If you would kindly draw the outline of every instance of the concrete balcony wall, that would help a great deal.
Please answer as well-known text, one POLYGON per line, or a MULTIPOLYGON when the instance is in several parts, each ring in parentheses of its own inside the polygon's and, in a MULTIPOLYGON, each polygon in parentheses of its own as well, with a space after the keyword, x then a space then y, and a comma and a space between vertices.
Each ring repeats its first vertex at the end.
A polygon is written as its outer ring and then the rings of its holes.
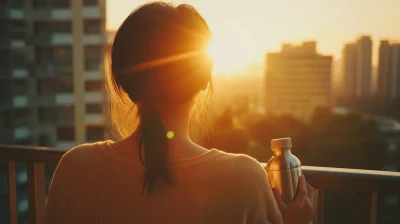
MULTIPOLYGON (((102 7, 98 6, 85 6, 82 11, 84 20, 85 19, 100 19, 104 17, 104 11, 105 11, 102 7)), ((58 21, 72 20, 72 9, 70 8, 60 8, 56 9, 51 9, 50 12, 50 19, 58 21)))
POLYGON ((21 78, 21 79, 23 78, 27 78, 29 75, 29 71, 27 69, 21 68, 16 68, 12 70, 12 78, 18 79, 21 78))
POLYGON ((11 48, 15 49, 19 48, 18 49, 24 48, 26 45, 26 44, 24 40, 11 40, 11 48))
POLYGON ((73 141, 57 141, 55 145, 55 148, 63 149, 67 149, 67 150, 72 148, 76 146, 76 143, 73 141))
POLYGON ((83 18, 86 19, 100 19, 104 17, 104 11, 102 7, 98 6, 87 6, 83 8, 83 18))
POLYGON ((101 34, 85 34, 83 38, 83 43, 86 45, 104 45, 106 42, 106 36, 101 34))
POLYGON ((20 96, 15 96, 13 99, 13 106, 17 108, 26 107, 28 104, 28 97, 24 95, 18 95, 20 96))
POLYGON ((14 129, 14 138, 15 140, 24 139, 30 136, 30 132, 28 127, 18 127, 14 129))
POLYGON ((74 98, 73 93, 57 93, 55 97, 55 101, 56 105, 72 105, 74 102, 74 98))
POLYGON ((51 44, 54 45, 72 45, 73 41, 73 38, 72 33, 56 33, 51 36, 51 44))
POLYGON ((96 124, 96 125, 100 124, 104 124, 104 115, 100 113, 101 114, 86 114, 85 117, 85 123, 88 124, 96 124))
POLYGON ((10 9, 9 12, 9 18, 13 19, 17 19, 21 20, 24 19, 24 11, 20 9, 10 9))
POLYGON ((52 9, 51 12, 51 19, 54 20, 72 20, 72 9, 68 8, 62 9, 52 9))
POLYGON ((104 80, 104 76, 102 72, 97 70, 98 71, 94 70, 90 70, 92 71, 85 71, 84 75, 84 79, 87 81, 91 81, 92 80, 96 81, 100 80, 104 80))
POLYGON ((86 92, 84 98, 85 103, 100 103, 104 102, 105 94, 102 92, 86 92))

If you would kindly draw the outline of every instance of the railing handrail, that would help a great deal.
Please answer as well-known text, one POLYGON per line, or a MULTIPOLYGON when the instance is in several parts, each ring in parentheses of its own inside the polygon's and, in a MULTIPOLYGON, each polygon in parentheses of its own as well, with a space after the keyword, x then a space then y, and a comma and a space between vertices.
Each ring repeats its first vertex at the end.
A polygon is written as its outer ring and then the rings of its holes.
POLYGON ((27 162, 44 163, 57 164, 64 154, 69 150, 63 149, 47 147, 30 146, 14 145, 8 145, 0 144, 0 160, 11 161, 20 161, 27 162))
MULTIPOLYGON (((396 193, 400 193, 400 172, 371 170, 343 168, 307 166, 302 166, 302 170, 308 182, 312 184, 315 188, 320 188, 336 190, 345 190, 358 191, 396 193)), ((46 163, 57 164, 61 158, 61 157, 69 150, 49 147, 26 146, 14 145, 8 145, 0 144, 0 156, 1 160, 12 161, 21 161, 25 162, 46 163)), ((261 163, 264 167, 265 167, 265 163, 261 163)))

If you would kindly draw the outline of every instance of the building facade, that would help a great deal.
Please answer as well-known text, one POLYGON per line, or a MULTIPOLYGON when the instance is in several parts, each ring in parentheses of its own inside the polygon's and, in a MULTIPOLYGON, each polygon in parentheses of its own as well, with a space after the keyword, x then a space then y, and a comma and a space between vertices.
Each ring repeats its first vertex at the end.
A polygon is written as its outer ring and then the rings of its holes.
POLYGON ((349 43, 345 45, 342 51, 342 73, 340 83, 340 91, 338 95, 342 97, 349 98, 367 98, 372 96, 372 39, 368 36, 362 36, 354 43, 349 43))
POLYGON ((356 43, 357 51, 357 70, 356 93, 356 97, 362 98, 363 97, 370 97, 372 94, 372 39, 368 36, 363 36, 358 39, 356 43))
POLYGON ((320 106, 330 106, 331 102, 331 76, 332 56, 327 56, 321 55, 316 52, 316 42, 305 42, 300 46, 293 46, 289 44, 283 44, 281 52, 275 53, 268 53, 266 57, 266 71, 265 75, 266 81, 265 89, 266 93, 265 98, 265 108, 268 115, 276 115, 289 114, 297 118, 307 122, 312 116, 316 108, 320 106))
POLYGON ((104 78, 103 67, 103 57, 107 42, 105 27, 105 0, 75 0, 71 1, 61 0, 28 0, 24 1, 8 0, 3 0, 0 4, 2 28, 0 43, 1 55, 7 60, 1 60, 1 71, 0 136, 0 143, 52 146, 62 148, 69 148, 82 143, 104 139, 105 123, 104 111, 102 107, 105 99, 105 93, 103 87, 104 78))
POLYGON ((341 83, 342 85, 340 89, 341 93, 340 95, 344 96, 355 97, 356 95, 356 91, 357 87, 356 83, 357 79, 357 51, 356 44, 346 44, 343 49, 342 54, 342 74, 346 74, 341 77, 341 83))
POLYGON ((386 40, 382 40, 380 43, 379 50, 378 73, 377 85, 377 89, 376 94, 379 98, 384 99, 396 99, 400 98, 400 44, 391 44, 386 40))

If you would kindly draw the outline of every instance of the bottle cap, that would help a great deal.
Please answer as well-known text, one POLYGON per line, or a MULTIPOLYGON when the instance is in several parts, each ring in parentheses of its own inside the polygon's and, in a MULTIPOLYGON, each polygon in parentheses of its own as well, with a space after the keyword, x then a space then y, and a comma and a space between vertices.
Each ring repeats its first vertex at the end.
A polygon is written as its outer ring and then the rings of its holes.
POLYGON ((292 148, 292 144, 290 136, 285 138, 273 139, 271 141, 271 147, 273 151, 276 150, 288 148, 292 148))

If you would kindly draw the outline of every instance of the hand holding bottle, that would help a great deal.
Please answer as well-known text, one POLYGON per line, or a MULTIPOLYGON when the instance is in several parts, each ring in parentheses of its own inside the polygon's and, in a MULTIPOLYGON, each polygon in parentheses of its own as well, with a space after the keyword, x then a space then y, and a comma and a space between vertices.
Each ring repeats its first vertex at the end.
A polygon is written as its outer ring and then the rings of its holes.
POLYGON ((299 177, 299 189, 298 194, 294 201, 290 204, 286 204, 282 199, 277 189, 272 189, 279 208, 281 212, 284 224, 309 224, 313 219, 317 213, 317 208, 318 190, 316 190, 307 183, 305 179, 304 175, 299 177))

